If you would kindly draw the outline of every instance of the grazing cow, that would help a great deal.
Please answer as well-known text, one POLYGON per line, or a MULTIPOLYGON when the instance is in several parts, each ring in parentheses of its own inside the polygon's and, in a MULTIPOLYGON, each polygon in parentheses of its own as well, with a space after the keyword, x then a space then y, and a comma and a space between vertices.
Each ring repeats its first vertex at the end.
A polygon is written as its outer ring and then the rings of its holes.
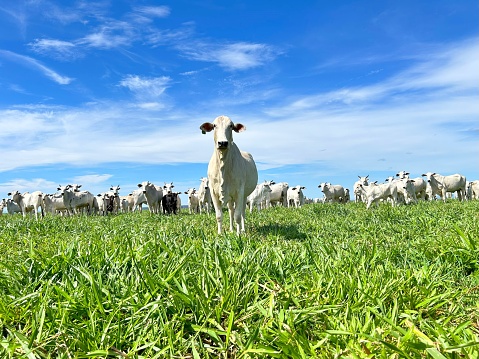
POLYGON ((447 197, 447 193, 457 192, 457 196, 460 201, 465 200, 466 184, 466 177, 459 174, 455 174, 447 176, 442 176, 442 175, 430 172, 421 175, 426 178, 427 182, 427 187, 426 191, 428 195, 430 200, 434 199, 435 195, 439 195, 445 203, 447 197))
POLYGON ((271 190, 270 185, 275 183, 271 181, 265 181, 265 182, 258 184, 255 189, 247 198, 247 204, 249 204, 250 214, 256 204, 258 211, 263 208, 264 209, 269 204, 270 200, 270 196, 271 190))
POLYGON ((210 209, 212 206, 212 201, 211 194, 209 186, 209 182, 207 177, 203 177, 199 180, 201 181, 200 186, 198 191, 198 195, 200 212, 204 210, 208 213, 209 213, 210 209))
POLYGON ((64 213, 68 213, 68 211, 64 203, 63 196, 62 194, 47 194, 43 196, 43 199, 45 211, 45 212, 53 214, 64 213))
POLYGON ((366 186, 369 184, 368 181, 369 175, 365 176, 360 176, 358 175, 359 180, 355 182, 353 188, 353 192, 355 197, 355 201, 356 203, 361 202, 365 202, 365 199, 361 197, 363 192, 362 189, 360 187, 361 184, 366 186))
MULTIPOLYGON (((270 185, 271 190, 270 197, 270 204, 272 205, 276 205, 280 204, 284 207, 288 206, 287 198, 287 194, 289 186, 289 184, 285 182, 279 182, 281 183, 276 183, 272 185, 270 185)), ((266 205, 269 206, 269 204, 266 205)))
POLYGON ((67 209, 69 213, 73 214, 80 213, 79 210, 86 209, 88 214, 93 213, 94 195, 88 191, 79 191, 80 185, 69 185, 63 186, 59 185, 58 190, 63 196, 64 204, 67 209))
POLYGON ((177 214, 177 210, 178 206, 177 203, 179 196, 178 198, 178 193, 174 192, 169 192, 171 193, 166 194, 162 197, 162 201, 163 213, 166 214, 170 214, 172 213, 177 214))
POLYGON ((42 217, 44 217, 44 213, 43 194, 41 191, 36 191, 31 193, 27 192, 22 194, 16 190, 15 192, 7 194, 11 196, 11 200, 17 203, 21 210, 23 217, 25 217, 28 212, 34 211, 36 220, 38 220, 38 208, 40 208, 42 217))
POLYGON ((156 186, 152 183, 148 181, 144 181, 137 186, 142 189, 145 196, 147 204, 149 208, 150 213, 158 214, 160 210, 161 200, 163 196, 163 190, 160 186, 156 186))
POLYGON ((288 188, 287 193, 287 199, 288 207, 293 207, 297 208, 301 207, 304 203, 305 198, 302 190, 307 188, 306 187, 298 185, 297 186, 288 188))
POLYGON ((329 183, 322 183, 317 187, 320 188, 323 193, 325 198, 325 202, 328 202, 345 203, 345 196, 346 198, 344 187, 340 185, 332 185, 332 184, 328 182, 329 183))
POLYGON ((360 185, 360 187, 363 191, 363 195, 365 196, 366 200, 366 208, 369 209, 374 202, 378 206, 380 200, 386 200, 389 198, 393 201, 391 201, 393 208, 397 202, 397 186, 391 183, 377 184, 375 182, 368 185, 360 185))
POLYGON ((197 193, 195 188, 191 188, 184 192, 184 193, 188 195, 188 203, 189 213, 191 214, 200 212, 199 197, 198 199, 197 193))
POLYGON ((258 179, 258 175, 256 165, 251 154, 240 150, 233 141, 233 130, 237 133, 242 132, 246 129, 244 125, 240 123, 235 124, 226 116, 219 116, 212 123, 206 122, 200 126, 202 133, 210 132, 214 130, 214 150, 208 166, 208 176, 212 199, 215 210, 218 230, 218 234, 222 234, 222 226, 223 214, 222 209, 224 204, 228 206, 230 221, 230 231, 233 231, 233 223, 236 222, 236 230, 237 234, 244 232, 245 212, 247 196, 255 189, 258 179))

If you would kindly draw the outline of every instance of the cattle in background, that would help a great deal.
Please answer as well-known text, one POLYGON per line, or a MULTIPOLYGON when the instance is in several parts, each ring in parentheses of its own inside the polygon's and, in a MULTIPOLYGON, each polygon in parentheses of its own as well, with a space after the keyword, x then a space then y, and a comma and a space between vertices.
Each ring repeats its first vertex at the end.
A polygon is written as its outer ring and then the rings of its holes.
POLYGON ((246 129, 244 125, 240 123, 234 123, 226 116, 219 116, 212 123, 208 122, 203 123, 200 127, 202 133, 210 132, 214 130, 214 150, 208 165, 208 176, 212 199, 215 210, 218 230, 218 234, 222 234, 223 205, 227 205, 230 219, 230 231, 233 231, 233 223, 236 222, 236 232, 239 234, 244 231, 246 200, 248 195, 253 192, 258 181, 258 175, 256 165, 251 154, 240 150, 234 142, 232 132, 240 133, 246 129))
POLYGON ((145 194, 147 204, 149 208, 150 213, 158 214, 160 210, 161 201, 163 196, 163 189, 159 186, 157 186, 152 183, 148 181, 144 181, 137 186, 142 189, 144 196, 145 194))
POLYGON ((94 195, 88 191, 79 191, 81 185, 69 185, 63 186, 59 185, 58 190, 63 196, 64 204, 70 214, 75 214, 80 213, 81 210, 86 209, 88 214, 91 214, 93 211, 94 195))
POLYGON ((103 192, 105 193, 101 193, 96 196, 96 200, 98 205, 98 211, 100 215, 106 215, 110 213, 110 214, 114 212, 115 202, 115 198, 118 198, 114 193, 110 192, 103 192))
POLYGON ((45 212, 53 214, 68 214, 68 210, 65 205, 63 198, 63 196, 60 192, 56 194, 45 194, 43 197, 45 212))
POLYGON ((162 198, 162 203, 163 213, 165 214, 169 214, 174 213, 172 214, 177 214, 178 204, 178 193, 174 192, 169 192, 171 193, 165 194, 162 198))
POLYGON ((17 203, 13 201, 11 200, 13 199, 7 198, 9 199, 5 199, 5 200, 7 211, 8 214, 12 215, 16 213, 22 213, 21 209, 17 203))
POLYGON ((6 209, 7 205, 6 199, 2 199, 2 201, 0 203, 0 215, 2 215, 4 210, 5 207, 6 209))
POLYGON ((397 185, 390 183, 378 184, 374 182, 367 185, 360 185, 360 187, 363 191, 362 196, 364 195, 366 200, 366 208, 369 209, 374 202, 377 205, 379 205, 379 201, 382 200, 386 201, 390 198, 392 206, 395 206, 397 202, 397 185))
POLYGON ((344 202, 346 203, 350 202, 350 190, 347 188, 344 189, 345 193, 344 202))
POLYGON ((440 196, 445 203, 446 201, 447 193, 452 193, 456 192, 458 197, 459 201, 465 200, 466 184, 466 177, 459 174, 455 174, 446 176, 431 172, 426 173, 421 176, 426 177, 427 185, 426 191, 430 200, 434 199, 436 195, 440 196))
POLYGON ((18 204, 21 210, 23 217, 26 217, 26 214, 33 211, 37 220, 38 220, 38 209, 42 210, 41 211, 41 216, 44 217, 44 213, 43 194, 41 191, 36 191, 31 193, 27 192, 22 194, 18 191, 8 193, 8 195, 11 196, 11 200, 18 204))
POLYGON ((249 204, 250 214, 253 210, 254 206, 256 206, 258 210, 266 208, 270 204, 270 199, 271 190, 270 186, 275 183, 272 181, 265 181, 257 185, 255 189, 247 198, 247 204, 249 204))
POLYGON ((322 183, 317 187, 320 188, 323 193, 325 198, 324 202, 343 203, 347 202, 346 201, 346 196, 344 187, 341 185, 332 185, 332 184, 328 182, 329 183, 322 183))
POLYGON ((466 190, 468 193, 468 199, 473 200, 478 200, 479 198, 479 180, 477 180, 469 182, 468 187, 466 190))
POLYGON ((288 188, 287 193, 287 199, 288 207, 293 207, 298 208, 305 204, 304 203, 305 198, 304 196, 303 189, 306 189, 306 187, 298 185, 297 186, 288 188))
POLYGON ((270 185, 271 190, 270 197, 270 204, 273 205, 277 205, 279 204, 285 207, 289 206, 288 205, 287 198, 287 194, 289 186, 289 184, 285 182, 279 182, 281 183, 276 183, 272 185, 270 185))
POLYGON ((174 187, 173 182, 167 183, 165 182, 164 186, 163 187, 163 195, 171 194, 173 193, 177 193, 178 196, 177 196, 176 200, 177 204, 177 210, 178 212, 181 211, 181 197, 178 195, 182 192, 173 192, 173 190, 172 190, 174 187))
POLYGON ((368 182, 369 178, 369 175, 365 176, 360 176, 358 175, 359 180, 355 182, 353 188, 353 192, 355 197, 355 201, 356 203, 361 202, 365 202, 365 200, 362 196, 363 191, 360 187, 360 185, 364 185, 366 186, 370 183, 368 182))
POLYGON ((195 188, 189 188, 188 190, 184 192, 188 197, 188 205, 189 213, 191 214, 200 212, 199 197, 198 199, 197 193, 195 188))
POLYGON ((212 206, 212 201, 211 194, 209 186, 209 182, 207 177, 203 177, 199 180, 201 181, 200 186, 198 190, 198 195, 200 212, 205 211, 209 214, 210 209, 212 206))
POLYGON ((110 192, 108 192, 109 196, 112 197, 113 202, 113 206, 112 213, 118 213, 120 210, 121 206, 121 202, 119 194, 120 189, 120 185, 115 186, 111 185, 110 190, 110 192))

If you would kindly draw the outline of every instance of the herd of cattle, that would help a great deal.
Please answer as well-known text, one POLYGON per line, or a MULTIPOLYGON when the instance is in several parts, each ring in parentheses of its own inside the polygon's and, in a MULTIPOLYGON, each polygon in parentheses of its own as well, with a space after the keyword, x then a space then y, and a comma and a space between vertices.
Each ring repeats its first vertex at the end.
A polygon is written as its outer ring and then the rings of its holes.
MULTIPOLYGON (((235 223, 237 233, 243 232, 246 206, 252 211, 255 207, 259 210, 277 205, 288 207, 300 207, 306 203, 317 202, 330 202, 345 203, 350 201, 350 190, 342 186, 329 183, 322 183, 318 186, 324 196, 313 200, 305 197, 303 192, 304 186, 298 185, 291 188, 286 182, 276 183, 268 180, 258 184, 258 175, 255 163, 251 154, 241 151, 233 141, 232 132, 244 132, 245 126, 239 123, 234 123, 226 116, 219 116, 211 123, 207 122, 199 126, 203 134, 214 131, 214 149, 208 167, 208 176, 201 179, 199 189, 191 188, 184 192, 188 197, 188 208, 190 213, 197 213, 215 211, 218 228, 218 234, 222 232, 223 207, 228 208, 231 232, 235 223)), ((6 207, 8 214, 21 213, 25 216, 29 213, 34 213, 35 217, 46 213, 70 215, 84 212, 103 215, 122 212, 141 211, 143 203, 147 205, 151 213, 177 214, 181 207, 180 192, 173 192, 174 183, 166 183, 162 187, 147 181, 138 184, 138 188, 125 196, 119 196, 120 186, 111 186, 109 191, 94 195, 88 191, 81 190, 81 184, 59 185, 57 194, 45 194, 40 191, 21 193, 17 191, 8 194, 11 198, 0 201, 0 215, 6 207)), ((371 182, 368 176, 358 176, 359 180, 354 183, 353 194, 354 201, 365 203, 367 209, 383 200, 394 206, 401 203, 408 204, 421 200, 435 200, 437 195, 444 201, 454 193, 459 201, 479 199, 479 180, 468 182, 464 175, 457 174, 445 176, 436 173, 428 172, 417 178, 409 178, 409 172, 401 171, 394 177, 390 177, 383 183, 371 182)))

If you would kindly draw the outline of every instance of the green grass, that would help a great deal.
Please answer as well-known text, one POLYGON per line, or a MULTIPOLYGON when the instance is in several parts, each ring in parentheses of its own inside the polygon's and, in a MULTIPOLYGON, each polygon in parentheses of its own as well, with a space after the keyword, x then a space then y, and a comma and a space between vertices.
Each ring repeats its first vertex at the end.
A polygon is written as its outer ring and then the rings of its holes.
POLYGON ((384 205, 368 211, 360 204, 313 204, 300 209, 274 208, 246 215, 247 233, 239 237, 234 234, 217 235, 214 214, 189 215, 186 211, 177 216, 151 215, 147 212, 104 217, 47 217, 41 221, 6 215, 0 216, 0 358, 11 358, 317 358, 479 358, 479 202, 422 203, 394 208, 384 205))

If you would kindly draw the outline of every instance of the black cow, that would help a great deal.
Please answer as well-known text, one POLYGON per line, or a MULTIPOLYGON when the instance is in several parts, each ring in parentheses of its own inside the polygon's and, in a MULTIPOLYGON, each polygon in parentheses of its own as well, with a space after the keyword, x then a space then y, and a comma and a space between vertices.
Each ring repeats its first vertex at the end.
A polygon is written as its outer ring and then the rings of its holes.
POLYGON ((166 213, 170 214, 172 213, 177 214, 178 193, 169 193, 171 194, 167 194, 162 197, 162 201, 163 213, 166 214, 166 213))

